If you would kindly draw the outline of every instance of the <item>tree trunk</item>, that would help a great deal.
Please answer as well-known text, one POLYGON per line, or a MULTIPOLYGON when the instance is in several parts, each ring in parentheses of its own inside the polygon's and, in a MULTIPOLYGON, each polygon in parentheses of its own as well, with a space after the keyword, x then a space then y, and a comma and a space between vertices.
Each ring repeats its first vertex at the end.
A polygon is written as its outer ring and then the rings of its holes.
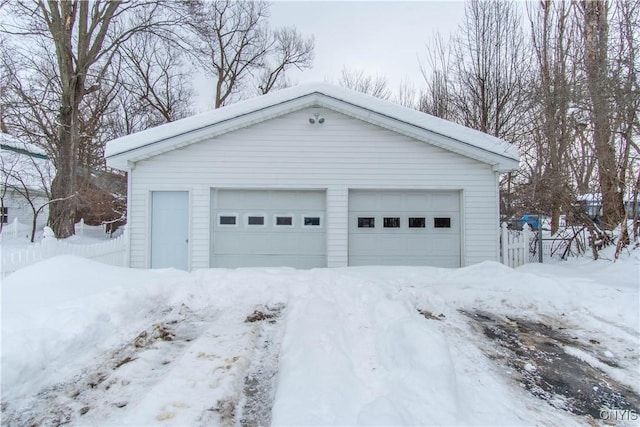
POLYGON ((33 209, 32 224, 30 236, 30 242, 33 243, 34 243, 35 239, 35 235, 37 227, 37 217, 38 215, 36 211, 34 210, 33 209))
POLYGON ((592 106, 593 137, 596 157, 598 162, 599 181, 602 198, 603 216, 601 223, 604 229, 613 229, 619 224, 624 215, 622 185, 618 178, 615 149, 614 150, 610 119, 609 99, 607 87, 609 81, 607 71, 608 25, 607 20, 608 2, 600 0, 584 0, 582 4, 584 15, 585 67, 587 78, 587 84, 592 106))
MULTIPOLYGON (((49 214, 49 223, 56 237, 61 239, 66 238, 74 234, 75 214, 76 207, 75 198, 77 183, 76 177, 77 147, 76 143, 78 120, 73 116, 77 116, 78 106, 74 106, 74 100, 80 97, 69 94, 63 94, 63 102, 59 113, 58 151, 56 161, 56 175, 53 180, 51 188, 51 195, 53 200, 57 199, 61 200, 51 204, 49 214)), ((70 83, 68 87, 70 91, 77 90, 77 85, 70 83)), ((68 76, 62 76, 70 80, 76 80, 68 76)))

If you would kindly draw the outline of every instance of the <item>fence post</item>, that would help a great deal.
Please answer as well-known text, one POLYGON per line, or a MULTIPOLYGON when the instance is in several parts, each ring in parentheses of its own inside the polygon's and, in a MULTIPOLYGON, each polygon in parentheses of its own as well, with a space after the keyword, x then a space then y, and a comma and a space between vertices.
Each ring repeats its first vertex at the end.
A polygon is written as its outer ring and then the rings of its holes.
POLYGON ((542 216, 540 213, 538 216, 538 241, 539 259, 539 263, 543 263, 543 255, 542 226, 542 216))
POLYGON ((43 251, 43 258, 48 258, 56 255, 56 251, 58 242, 56 237, 54 233, 50 227, 45 227, 43 234, 43 239, 41 243, 43 251))
POLYGON ((123 227, 123 232, 121 236, 121 239, 123 239, 124 246, 125 248, 123 256, 124 258, 122 261, 122 267, 129 267, 130 246, 129 243, 129 235, 128 224, 125 224, 121 227, 123 227))
POLYGON ((524 245, 523 252, 524 250, 524 264, 529 263, 529 251, 530 239, 532 234, 532 230, 530 225, 526 223, 525 223, 523 227, 524 245))
POLYGON ((84 235, 84 224, 85 226, 84 220, 85 219, 81 218, 78 224, 79 226, 79 235, 82 236, 84 235))
POLYGON ((508 227, 506 221, 501 224, 501 261, 505 265, 509 265, 508 260, 508 243, 509 245, 508 238, 508 227))

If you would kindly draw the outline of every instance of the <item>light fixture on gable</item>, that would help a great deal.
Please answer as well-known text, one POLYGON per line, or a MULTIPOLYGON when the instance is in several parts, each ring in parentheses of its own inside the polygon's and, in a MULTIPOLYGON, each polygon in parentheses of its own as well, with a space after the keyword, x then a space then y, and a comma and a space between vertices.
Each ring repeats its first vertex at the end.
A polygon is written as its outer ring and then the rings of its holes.
POLYGON ((311 124, 320 123, 318 124, 323 124, 325 120, 326 119, 317 113, 313 116, 309 118, 309 123, 311 124))

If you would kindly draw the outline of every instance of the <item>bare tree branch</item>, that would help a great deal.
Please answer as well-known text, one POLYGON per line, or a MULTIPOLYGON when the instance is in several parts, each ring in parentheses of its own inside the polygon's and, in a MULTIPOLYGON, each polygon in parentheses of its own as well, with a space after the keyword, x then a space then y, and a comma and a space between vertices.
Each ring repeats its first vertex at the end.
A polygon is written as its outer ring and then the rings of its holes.
POLYGON ((373 76, 365 74, 365 70, 354 70, 343 66, 338 84, 344 87, 351 89, 386 100, 390 99, 392 94, 385 77, 381 76, 373 76))
POLYGON ((286 71, 292 68, 305 69, 312 66, 314 42, 312 38, 305 39, 293 28, 285 28, 271 32, 267 25, 269 6, 265 1, 239 2, 228 0, 215 1, 201 1, 189 3, 192 19, 191 27, 197 40, 197 49, 203 69, 215 79, 215 91, 214 108, 218 108, 252 92, 252 88, 259 88, 261 94, 267 93, 275 87, 286 85, 286 71))

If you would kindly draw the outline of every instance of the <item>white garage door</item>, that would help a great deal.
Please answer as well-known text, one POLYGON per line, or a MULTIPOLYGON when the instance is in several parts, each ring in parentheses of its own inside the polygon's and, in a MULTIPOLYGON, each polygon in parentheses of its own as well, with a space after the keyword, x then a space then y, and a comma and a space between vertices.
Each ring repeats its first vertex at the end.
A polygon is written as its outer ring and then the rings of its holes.
POLYGON ((460 267, 460 193, 456 191, 384 191, 350 190, 349 197, 349 265, 411 265, 449 267, 460 267))
POLYGON ((239 267, 277 266, 287 266, 301 268, 326 267, 325 191, 244 190, 218 190, 213 192, 212 198, 213 214, 213 231, 212 266, 232 268, 239 267))

